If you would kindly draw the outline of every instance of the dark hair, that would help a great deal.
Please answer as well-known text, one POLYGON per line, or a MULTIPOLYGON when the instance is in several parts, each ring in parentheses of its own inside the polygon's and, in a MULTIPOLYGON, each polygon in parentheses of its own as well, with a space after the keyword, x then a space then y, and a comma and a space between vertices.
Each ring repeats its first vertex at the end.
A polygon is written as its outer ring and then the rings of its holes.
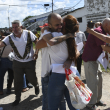
MULTIPOLYGON (((74 33, 77 32, 79 27, 78 26, 76 18, 71 15, 67 15, 64 19, 64 27, 63 31, 64 29, 64 34, 70 33, 74 33)), ((66 41, 68 49, 68 59, 73 60, 71 61, 75 61, 75 64, 77 64, 76 57, 76 49, 77 51, 76 46, 75 39, 73 38, 68 38, 66 41)))

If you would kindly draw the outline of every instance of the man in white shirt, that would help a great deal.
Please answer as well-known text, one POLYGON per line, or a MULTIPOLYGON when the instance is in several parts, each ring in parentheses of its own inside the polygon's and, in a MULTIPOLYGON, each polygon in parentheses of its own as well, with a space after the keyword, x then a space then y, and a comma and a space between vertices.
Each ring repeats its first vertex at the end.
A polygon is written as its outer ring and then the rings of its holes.
POLYGON ((38 54, 36 53, 34 53, 32 42, 36 43, 37 42, 37 38, 36 37, 33 33, 26 30, 23 30, 21 24, 19 20, 14 20, 12 23, 12 27, 13 33, 8 36, 4 38, 0 44, 0 47, 4 47, 6 45, 11 45, 12 49, 13 47, 14 59, 13 63, 14 79, 14 83, 15 93, 16 97, 14 102, 11 104, 14 106, 18 105, 20 101, 21 94, 23 81, 23 77, 24 73, 26 74, 27 78, 30 82, 35 88, 35 94, 38 95, 39 93, 39 87, 36 75, 35 68, 36 61, 35 60, 38 56, 38 54))

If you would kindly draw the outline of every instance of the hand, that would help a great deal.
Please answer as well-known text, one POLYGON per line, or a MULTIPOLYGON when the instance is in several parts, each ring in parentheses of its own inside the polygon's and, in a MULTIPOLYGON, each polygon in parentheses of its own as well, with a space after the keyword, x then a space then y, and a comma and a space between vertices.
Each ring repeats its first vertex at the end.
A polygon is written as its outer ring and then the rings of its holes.
POLYGON ((35 53, 33 56, 33 57, 35 61, 38 57, 38 54, 35 53))
POLYGON ((66 60, 63 65, 63 68, 68 69, 70 68, 72 61, 70 60, 66 60))
POLYGON ((93 34, 91 33, 95 30, 89 28, 88 26, 86 30, 86 31, 91 34, 93 34))
POLYGON ((76 37, 76 33, 67 33, 69 34, 69 38, 73 38, 76 37))

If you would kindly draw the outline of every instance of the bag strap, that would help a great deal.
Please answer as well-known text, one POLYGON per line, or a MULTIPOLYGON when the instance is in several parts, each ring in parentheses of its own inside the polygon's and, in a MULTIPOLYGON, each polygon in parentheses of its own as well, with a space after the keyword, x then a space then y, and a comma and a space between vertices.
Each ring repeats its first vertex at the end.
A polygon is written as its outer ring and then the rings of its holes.
POLYGON ((2 57, 3 52, 6 46, 4 47, 3 48, 1 52, 0 57, 2 57))

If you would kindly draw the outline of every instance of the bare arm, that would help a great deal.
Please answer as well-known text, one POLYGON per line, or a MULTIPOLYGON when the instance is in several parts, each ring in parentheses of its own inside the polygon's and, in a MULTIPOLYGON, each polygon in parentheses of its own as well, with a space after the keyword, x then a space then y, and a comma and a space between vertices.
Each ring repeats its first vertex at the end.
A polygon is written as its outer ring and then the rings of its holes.
POLYGON ((97 32, 92 29, 88 28, 87 27, 87 32, 94 35, 95 36, 101 40, 107 43, 110 43, 110 37, 107 36, 103 34, 97 32))
POLYGON ((51 46, 58 44, 66 40, 66 39, 75 37, 74 34, 68 33, 68 34, 56 37, 53 37, 52 34, 47 34, 43 36, 43 39, 51 46))
POLYGON ((83 49, 85 47, 86 41, 84 41, 83 44, 84 44, 83 49))
POLYGON ((105 51, 109 52, 110 54, 110 47, 106 45, 101 45, 102 49, 105 51))
POLYGON ((0 48, 5 46, 5 45, 1 40, 0 43, 0 48))
POLYGON ((39 40, 36 44, 36 48, 39 49, 46 47, 47 47, 47 44, 45 40, 43 39, 39 40))

